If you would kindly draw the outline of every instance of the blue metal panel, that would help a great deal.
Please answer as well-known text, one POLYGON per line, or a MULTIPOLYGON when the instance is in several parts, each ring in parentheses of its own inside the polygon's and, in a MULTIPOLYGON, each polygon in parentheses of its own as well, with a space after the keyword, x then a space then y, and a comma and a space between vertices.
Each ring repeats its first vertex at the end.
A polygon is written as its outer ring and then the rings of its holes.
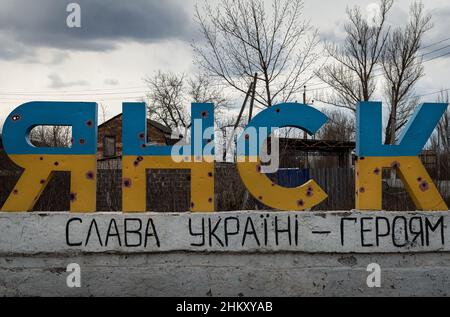
MULTIPOLYGON (((174 146, 157 146, 147 145, 147 141, 146 107, 145 103, 123 103, 123 126, 122 130, 123 150, 123 155, 160 156, 171 156, 174 146)), ((192 121, 191 132, 192 140, 190 145, 183 148, 181 155, 194 155, 201 156, 203 152, 204 147, 209 143, 213 145, 214 135, 214 105, 211 103, 191 103, 191 113, 192 121), (201 137, 202 142, 196 142, 196 139, 200 140, 201 137), (212 133, 207 135, 207 129, 212 133), (196 135, 197 130, 201 135, 196 135)))
POLYGON ((311 179, 309 169, 303 168, 290 168, 286 169, 280 168, 276 173, 277 184, 284 187, 290 188, 294 188, 300 186, 304 184, 311 179))
POLYGON ((95 155, 97 152, 97 104, 84 102, 30 102, 21 105, 11 112, 4 125, 2 133, 3 143, 6 153, 11 154, 38 154, 43 155, 47 154, 62 155, 66 154, 71 155, 95 155), (29 139, 29 134, 33 128, 42 125, 71 126, 72 130, 73 145, 69 148, 45 147, 36 147, 32 145, 29 139))
POLYGON ((317 132, 328 120, 327 116, 320 111, 308 105, 297 103, 282 103, 284 104, 275 105, 259 113, 253 118, 239 138, 238 141, 237 156, 257 156, 260 154, 261 146, 266 138, 270 135, 273 130, 285 127, 293 127, 303 129, 311 135, 317 132), (256 143, 260 146, 254 147, 249 145, 256 141, 251 139, 255 137, 259 138, 256 143), (248 132, 251 128, 255 128, 257 132, 256 135, 248 132), (267 133, 260 131, 260 128, 267 128, 267 133))
POLYGON ((419 106, 412 117, 404 128, 397 145, 384 145, 382 141, 382 106, 381 102, 361 102, 357 104, 356 155, 366 157, 376 156, 380 157, 395 156, 415 156, 419 155, 448 106, 448 103, 424 103, 419 106))

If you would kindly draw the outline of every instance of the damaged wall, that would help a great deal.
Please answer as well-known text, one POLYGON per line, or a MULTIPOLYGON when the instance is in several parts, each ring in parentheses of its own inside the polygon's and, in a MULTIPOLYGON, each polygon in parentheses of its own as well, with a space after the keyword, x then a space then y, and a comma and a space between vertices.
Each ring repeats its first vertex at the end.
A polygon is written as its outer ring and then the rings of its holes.
POLYGON ((140 214, 106 213, 81 214, 71 213, 0 213, 0 296, 94 295, 123 296, 287 296, 322 295, 362 296, 393 295, 435 295, 444 296, 450 294, 450 263, 449 212, 425 213, 405 212, 317 212, 313 213, 291 212, 234 212, 203 214, 199 213, 167 214, 146 213, 140 214), (66 268, 69 263, 78 263, 81 269, 81 288, 68 288, 66 268), (366 269, 371 262, 381 266, 381 288, 368 288, 366 281, 369 274, 366 269))

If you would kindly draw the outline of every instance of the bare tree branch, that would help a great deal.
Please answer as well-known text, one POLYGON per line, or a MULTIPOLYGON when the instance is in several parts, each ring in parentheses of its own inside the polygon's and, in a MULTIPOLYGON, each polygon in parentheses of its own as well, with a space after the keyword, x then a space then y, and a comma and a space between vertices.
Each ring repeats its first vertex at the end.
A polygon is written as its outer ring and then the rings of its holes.
POLYGON ((196 63, 205 70, 208 74, 240 92, 245 93, 253 78, 254 72, 260 74, 256 92, 255 102, 268 107, 277 102, 292 101, 304 85, 313 76, 307 72, 319 56, 315 51, 318 41, 317 33, 312 29, 309 23, 304 21, 300 18, 303 8, 303 0, 273 0, 271 14, 268 13, 262 0, 223 0, 214 11, 207 2, 201 9, 196 7, 196 18, 206 43, 193 43, 195 53, 196 63))
POLYGON ((356 103, 360 101, 366 101, 370 100, 376 88, 376 84, 374 78, 374 68, 379 63, 385 48, 389 33, 389 29, 385 25, 387 15, 393 4, 393 0, 380 0, 379 14, 369 21, 364 18, 358 6, 351 8, 347 8, 347 15, 348 21, 345 25, 346 38, 344 44, 340 45, 333 43, 325 42, 325 49, 331 61, 327 65, 316 71, 316 75, 325 83, 331 87, 332 91, 330 95, 323 97, 328 103, 337 105, 340 107, 355 111, 356 103))
POLYGON ((407 120, 418 101, 414 94, 414 87, 417 82, 424 74, 424 70, 422 59, 419 55, 419 51, 423 36, 432 27, 430 15, 425 15, 423 4, 419 2, 414 2, 410 8, 410 20, 406 26, 395 29, 390 35, 387 42, 386 47, 381 58, 385 81, 384 93, 389 102, 389 109, 390 113, 386 131, 385 144, 395 144, 397 134, 400 126, 404 126, 407 120))
POLYGON ((149 101, 150 109, 150 117, 163 123, 170 128, 180 127, 187 128, 190 126, 190 118, 189 111, 191 102, 204 103, 214 103, 215 111, 219 112, 223 109, 229 106, 229 102, 223 93, 219 86, 215 85, 209 76, 202 74, 198 74, 189 79, 183 74, 164 73, 160 71, 153 76, 145 79, 149 90, 147 97, 149 101))

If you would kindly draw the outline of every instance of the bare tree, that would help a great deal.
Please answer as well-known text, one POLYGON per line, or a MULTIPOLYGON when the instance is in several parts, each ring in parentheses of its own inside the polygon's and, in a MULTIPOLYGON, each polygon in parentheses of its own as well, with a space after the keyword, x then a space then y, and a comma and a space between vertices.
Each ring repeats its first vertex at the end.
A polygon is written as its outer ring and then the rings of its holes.
POLYGON ((410 8, 410 21, 403 27, 398 27, 390 33, 386 46, 381 59, 384 73, 385 83, 384 92, 386 97, 389 102, 389 118, 385 133, 385 144, 395 144, 397 133, 406 123, 411 113, 418 101, 414 91, 414 87, 417 82, 424 74, 424 69, 421 56, 419 56, 419 51, 423 36, 432 26, 431 22, 431 16, 424 14, 424 7, 422 3, 418 2, 414 2, 410 8))
POLYGON ((184 103, 184 87, 185 75, 183 74, 179 75, 171 73, 164 73, 160 71, 153 76, 146 78, 145 81, 149 88, 149 92, 147 95, 151 106, 150 117, 165 124, 167 126, 171 128, 178 127, 187 127, 190 121, 189 114, 184 103))
POLYGON ((304 3, 300 0, 273 0, 270 12, 266 9, 263 0, 222 0, 214 10, 206 1, 202 9, 196 8, 196 17, 205 41, 193 45, 196 56, 196 62, 210 75, 240 92, 246 93, 255 73, 259 74, 256 92, 255 101, 264 106, 270 107, 275 103, 281 101, 291 101, 307 82, 312 78, 313 74, 307 72, 318 57, 315 51, 315 47, 318 42, 317 34, 306 20, 300 19, 304 3))
POLYGON ((376 88, 375 75, 375 67, 379 64, 388 39, 389 30, 386 26, 386 17, 393 4, 393 0, 380 0, 379 11, 371 20, 365 18, 361 12, 360 7, 347 8, 347 12, 348 22, 344 25, 346 35, 345 42, 341 44, 326 42, 324 46, 328 56, 331 61, 316 72, 318 77, 332 88, 332 92, 329 96, 317 97, 316 99, 323 102, 355 111, 356 103, 360 101, 366 101, 370 100, 376 88))
MULTIPOLYGON (((221 144, 216 144, 217 148, 221 150, 222 156, 222 161, 226 161, 228 155, 235 150, 234 144, 236 135, 237 135, 235 131, 233 134, 233 130, 236 123, 237 115, 223 114, 223 115, 215 117, 216 133, 219 133, 221 144)), ((243 116, 238 124, 237 129, 244 129, 248 118, 245 114, 243 116)))
POLYGON ((31 143, 38 147, 69 147, 72 141, 71 139, 72 131, 71 127, 67 126, 38 126, 33 129, 30 133, 30 137, 31 143))
POLYGON ((103 102, 101 102, 98 104, 100 112, 100 118, 101 120, 100 124, 101 124, 107 121, 108 113, 108 112, 107 108, 103 102))
POLYGON ((234 140, 227 140, 227 132, 234 124, 236 120, 235 116, 222 113, 225 109, 229 108, 230 103, 220 87, 214 84, 210 77, 204 74, 197 74, 192 78, 188 79, 187 83, 188 93, 188 97, 191 98, 190 102, 209 103, 213 103, 215 111, 215 125, 216 131, 220 136, 221 144, 216 144, 217 148, 221 147, 222 153, 221 160, 226 161, 228 141, 229 142, 234 140))
POLYGON ((219 111, 229 105, 229 102, 221 89, 213 83, 209 77, 203 74, 197 74, 191 78, 188 78, 183 74, 164 73, 160 71, 153 76, 146 78, 145 81, 149 87, 149 91, 147 97, 151 106, 150 117, 162 123, 171 128, 179 127, 188 128, 190 125, 189 105, 193 102, 202 103, 214 103, 215 110, 219 111))
MULTIPOLYGON (((431 148, 437 152, 441 152, 446 154, 450 154, 450 111, 449 107, 444 114, 441 120, 437 126, 434 134, 431 139, 431 148)), ((442 91, 438 97, 437 102, 449 103, 449 96, 448 91, 442 91)))
POLYGON ((188 90, 187 94, 190 99, 190 102, 207 103, 213 103, 216 111, 220 111, 230 106, 229 101, 224 94, 221 88, 214 83, 208 75, 202 74, 197 74, 191 78, 187 80, 187 86, 188 90))
MULTIPOLYGON (((436 172, 437 180, 446 180, 450 179, 450 109, 447 109, 443 116, 441 120, 438 124, 431 138, 430 143, 430 149, 435 151, 436 155, 437 162, 437 168, 436 172)), ((442 91, 438 97, 436 102, 445 103, 449 104, 449 96, 448 91, 442 91)), ((437 184, 439 185, 439 181, 437 184)))
POLYGON ((321 110, 328 116, 329 122, 320 129, 317 134, 317 138, 322 140, 345 141, 350 141, 354 140, 355 127, 355 123, 354 116, 350 115, 339 109, 329 109, 325 110, 321 110))

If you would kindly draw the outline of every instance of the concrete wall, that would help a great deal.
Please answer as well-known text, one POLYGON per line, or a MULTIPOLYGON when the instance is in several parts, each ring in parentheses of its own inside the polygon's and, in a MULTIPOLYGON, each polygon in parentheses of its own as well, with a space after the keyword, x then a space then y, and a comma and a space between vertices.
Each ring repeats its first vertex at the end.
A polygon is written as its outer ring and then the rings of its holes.
POLYGON ((446 296, 450 294, 450 251, 449 212, 430 213, 356 212, 303 213, 299 212, 235 212, 203 214, 158 214, 154 213, 136 214, 108 213, 81 214, 59 213, 0 213, 0 296, 51 296, 88 295, 169 296, 294 296, 309 295, 366 296, 431 295, 446 296), (66 266, 75 262, 81 266, 81 288, 68 288, 66 266), (366 269, 371 262, 381 266, 381 288, 369 288, 365 282, 369 274, 366 269))

